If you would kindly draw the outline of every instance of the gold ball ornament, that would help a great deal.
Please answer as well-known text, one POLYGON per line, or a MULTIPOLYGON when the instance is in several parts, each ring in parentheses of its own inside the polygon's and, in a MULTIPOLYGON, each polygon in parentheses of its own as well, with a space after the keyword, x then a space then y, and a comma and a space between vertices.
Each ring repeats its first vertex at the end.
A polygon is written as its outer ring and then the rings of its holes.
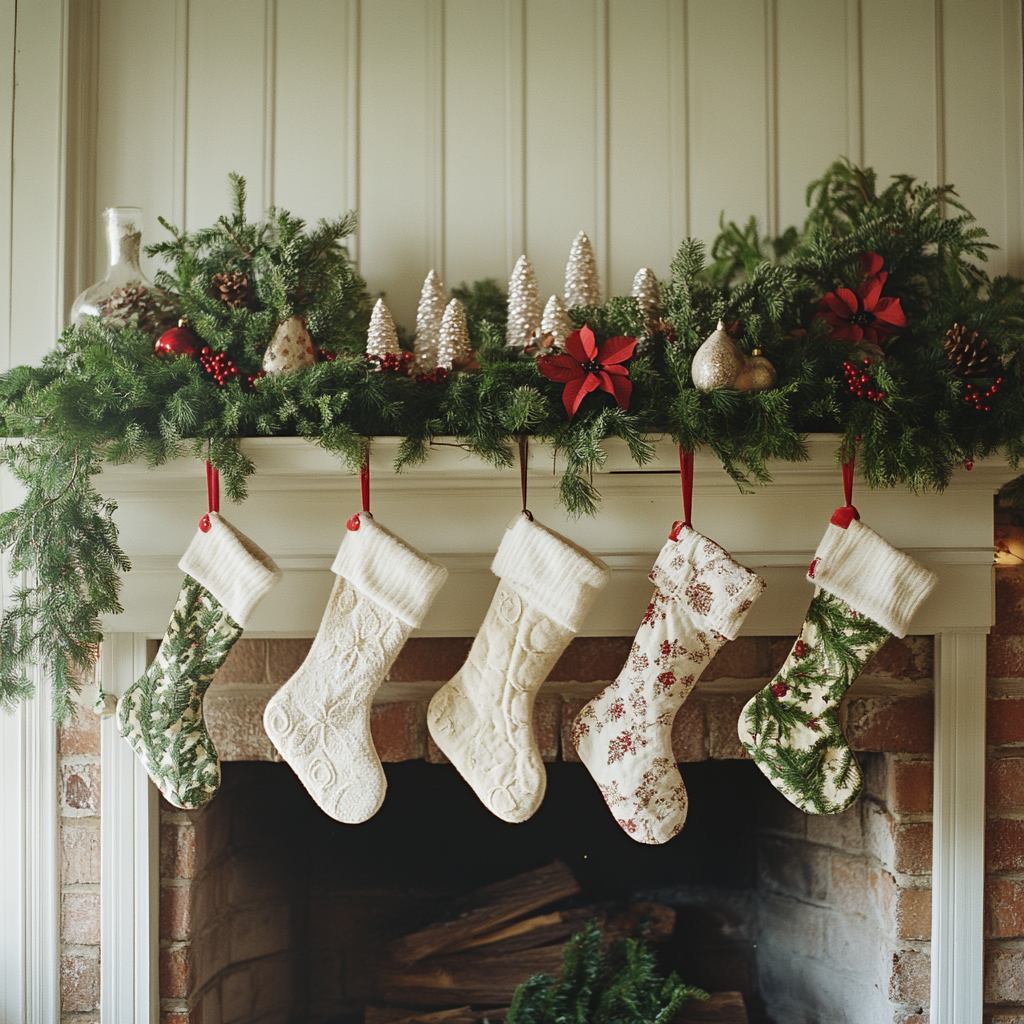
POLYGON ((704 392, 723 387, 732 387, 745 366, 745 355, 726 332, 724 323, 720 320, 715 331, 710 335, 700 347, 694 357, 691 370, 692 379, 696 388, 704 392))
POLYGON ((739 391, 761 391, 771 389, 777 382, 777 371, 767 358, 762 355, 760 349, 754 349, 751 354, 745 358, 744 366, 732 386, 739 391))
POLYGON ((313 343, 306 326, 305 317, 295 316, 279 324, 264 356, 263 369, 267 375, 273 376, 285 374, 312 366, 315 362, 315 353, 313 343))

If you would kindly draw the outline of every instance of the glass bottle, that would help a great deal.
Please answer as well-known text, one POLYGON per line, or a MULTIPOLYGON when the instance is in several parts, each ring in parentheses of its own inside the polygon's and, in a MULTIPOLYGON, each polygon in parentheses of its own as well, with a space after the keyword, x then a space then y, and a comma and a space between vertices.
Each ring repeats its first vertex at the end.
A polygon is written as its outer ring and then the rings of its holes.
POLYGON ((176 322, 176 313, 169 297, 145 277, 140 264, 142 226, 141 209, 133 207, 111 207, 103 212, 109 255, 109 263, 106 276, 77 296, 71 311, 71 324, 81 326, 90 317, 101 317, 114 327, 125 327, 130 323, 151 334, 160 334, 176 322))

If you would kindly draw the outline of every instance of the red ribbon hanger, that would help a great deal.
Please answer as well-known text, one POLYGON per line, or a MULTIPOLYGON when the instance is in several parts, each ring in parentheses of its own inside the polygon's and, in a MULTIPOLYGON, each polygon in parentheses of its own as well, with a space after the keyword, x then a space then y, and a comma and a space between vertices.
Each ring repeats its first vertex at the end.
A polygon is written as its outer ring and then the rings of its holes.
POLYGON ((677 540, 682 529, 691 527, 694 463, 694 453, 692 449, 687 451, 680 447, 679 451, 680 471, 684 517, 683 521, 676 521, 673 525, 670 535, 670 540, 677 540))
POLYGON ((830 522, 844 529, 848 528, 850 522, 856 519, 860 519, 859 513, 852 503, 855 463, 855 450, 842 466, 845 505, 837 509, 831 518, 830 522))
MULTIPOLYGON (((360 469, 361 510, 370 515, 370 478, 369 451, 367 451, 360 469)), ((346 523, 348 530, 355 532, 360 528, 360 513, 354 513, 346 523)))
MULTIPOLYGON (((208 494, 208 505, 210 513, 219 513, 219 500, 220 496, 219 485, 219 471, 212 465, 210 461, 206 461, 206 471, 208 494)), ((198 527, 204 532, 209 532, 211 525, 209 514, 202 516, 198 527)))

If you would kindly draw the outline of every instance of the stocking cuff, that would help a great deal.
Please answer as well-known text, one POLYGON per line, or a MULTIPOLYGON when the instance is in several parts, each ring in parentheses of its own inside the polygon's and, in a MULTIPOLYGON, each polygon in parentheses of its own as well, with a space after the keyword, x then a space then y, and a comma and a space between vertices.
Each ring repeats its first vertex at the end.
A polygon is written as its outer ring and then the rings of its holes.
POLYGON ((367 512, 361 512, 358 529, 347 532, 332 567, 333 571, 349 581, 362 592, 414 629, 420 625, 438 591, 446 580, 448 572, 445 567, 421 554, 378 523, 367 512))
POLYGON ((915 612, 934 587, 937 577, 905 553, 895 548, 859 520, 853 520, 846 529, 830 524, 817 550, 807 576, 809 580, 839 598, 855 610, 871 618, 898 638, 906 635, 915 612))
POLYGON ((702 618, 711 629, 730 640, 737 636, 749 610, 766 587, 761 577, 738 563, 718 544, 689 527, 683 530, 677 540, 668 540, 657 558, 649 577, 663 595, 682 601, 694 616, 702 618))
POLYGON ((524 515, 517 516, 504 535, 492 565, 492 572, 550 618, 574 632, 578 632, 594 599, 610 578, 610 571, 605 564, 569 540, 524 515))
POLYGON ((244 627, 258 603, 283 574, 269 555, 233 526, 217 512, 210 512, 208 516, 210 527, 207 532, 199 529, 179 563, 179 568, 198 582, 225 608, 238 625, 244 627))

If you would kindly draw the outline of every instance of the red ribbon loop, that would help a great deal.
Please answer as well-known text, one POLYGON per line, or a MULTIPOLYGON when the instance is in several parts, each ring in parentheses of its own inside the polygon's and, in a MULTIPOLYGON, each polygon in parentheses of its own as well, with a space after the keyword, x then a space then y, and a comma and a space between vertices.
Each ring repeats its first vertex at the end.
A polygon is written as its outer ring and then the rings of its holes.
MULTIPOLYGON (((206 465, 206 471, 208 494, 209 513, 219 513, 219 471, 207 460, 206 465)), ((204 532, 208 532, 211 527, 209 515, 202 516, 198 527, 204 532)))
POLYGON ((367 456, 360 469, 361 507, 363 511, 370 512, 370 477, 369 456, 367 452, 367 456))
POLYGON ((855 462, 855 452, 850 457, 842 466, 845 506, 836 509, 829 522, 845 530, 852 520, 860 518, 859 513, 852 503, 855 462))
POLYGON ((692 527, 691 515, 692 511, 693 479, 694 469, 694 450, 685 451, 679 448, 683 508, 684 514, 683 527, 692 527))

